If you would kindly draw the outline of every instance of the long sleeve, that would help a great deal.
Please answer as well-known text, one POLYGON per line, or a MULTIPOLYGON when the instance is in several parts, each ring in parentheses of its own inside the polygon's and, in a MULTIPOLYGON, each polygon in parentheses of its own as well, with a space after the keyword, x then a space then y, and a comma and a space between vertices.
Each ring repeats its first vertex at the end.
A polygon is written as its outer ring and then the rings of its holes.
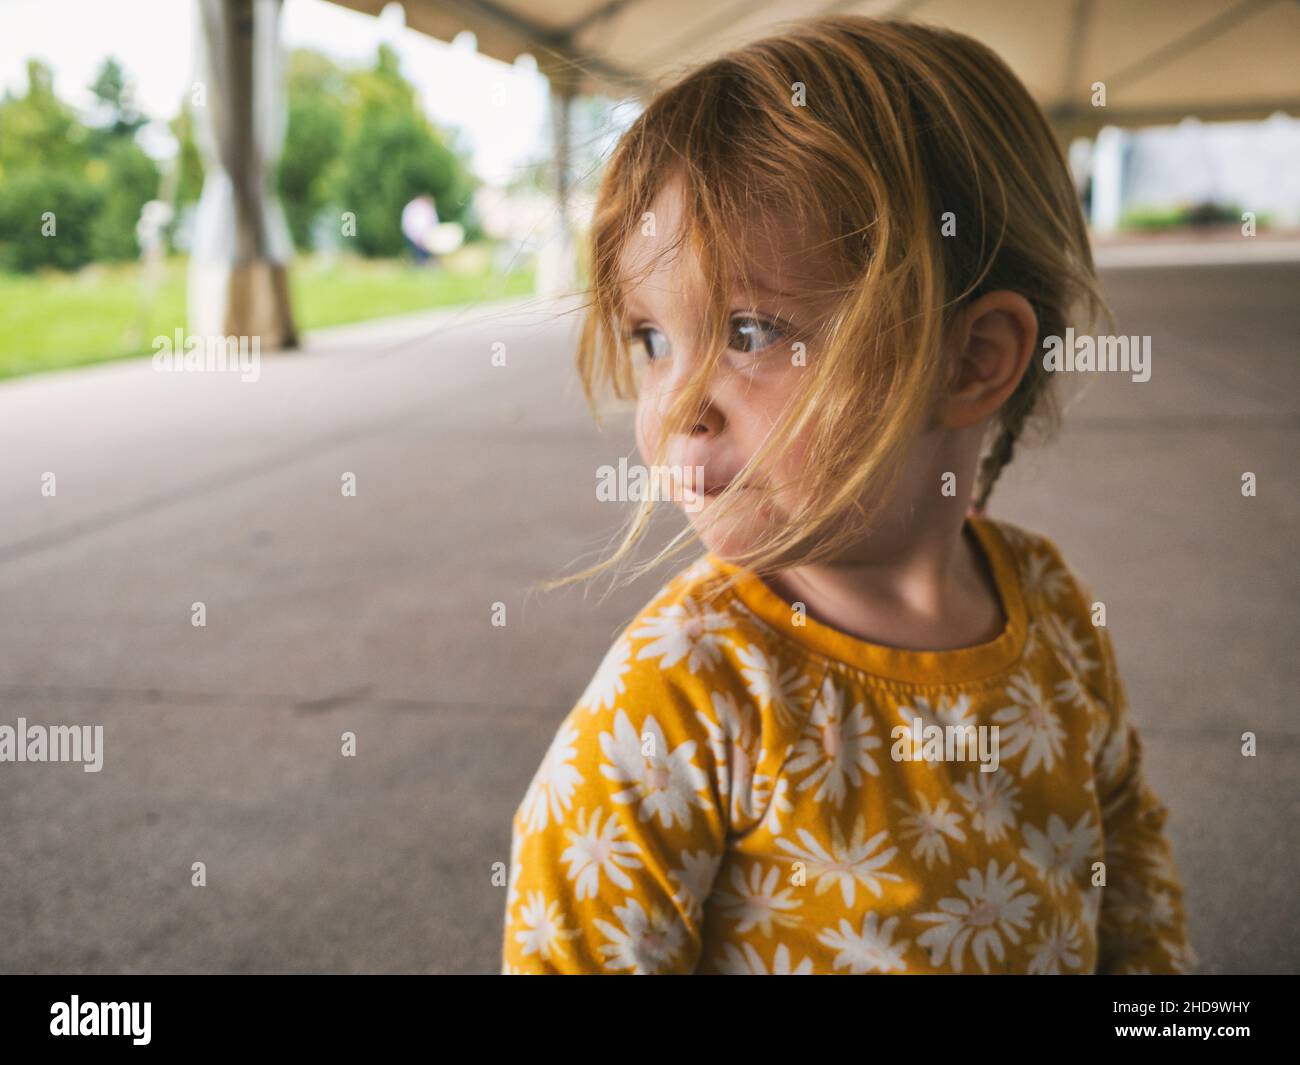
POLYGON ((701 953, 701 911, 724 851, 727 831, 725 800, 720 798, 707 718, 699 713, 703 686, 678 685, 653 661, 633 661, 626 636, 615 644, 583 697, 564 720, 512 821, 512 858, 504 929, 503 972, 534 974, 693 972, 701 953))
POLYGON ((1098 972, 1103 974, 1186 973, 1199 962, 1187 936, 1182 886, 1165 828, 1168 810, 1145 781, 1141 739, 1129 716, 1126 691, 1118 672, 1110 639, 1104 628, 1098 630, 1109 695, 1110 722, 1096 757, 1096 785, 1103 818, 1106 877, 1098 923, 1099 949, 1098 972))

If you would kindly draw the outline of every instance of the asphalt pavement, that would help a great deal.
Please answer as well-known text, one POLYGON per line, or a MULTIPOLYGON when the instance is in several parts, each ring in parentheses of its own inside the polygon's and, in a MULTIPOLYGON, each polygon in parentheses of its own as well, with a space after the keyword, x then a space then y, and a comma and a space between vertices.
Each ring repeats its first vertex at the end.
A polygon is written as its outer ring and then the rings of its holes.
MULTIPOLYGON (((496 972, 505 892, 492 884, 493 864, 508 860, 509 818, 553 734, 616 632, 657 587, 656 577, 602 598, 597 590, 529 594, 530 585, 595 558, 621 527, 622 509, 596 500, 596 468, 633 453, 627 419, 593 427, 573 373, 574 305, 526 299, 328 331, 298 354, 264 355, 256 383, 231 374, 158 374, 148 358, 0 383, 0 723, 102 724, 105 762, 97 774, 69 764, 0 764, 0 970, 12 972, 496 972), (355 734, 356 757, 341 755, 345 732, 355 734), (193 887, 194 863, 202 862, 207 886, 193 887)), ((1122 267, 1104 273, 1122 333, 1152 336, 1152 378, 1141 384, 1110 373, 1075 382, 1063 436, 1049 447, 1022 449, 998 487, 990 513, 1047 533, 1104 600, 1153 786, 1166 802, 1202 972, 1300 972, 1300 907, 1295 858, 1300 795, 1297 639, 1300 398, 1300 262, 1122 267), (1258 756, 1242 757, 1244 732, 1255 733, 1258 756), (1242 496, 1242 473, 1256 474, 1257 495, 1242 496)))

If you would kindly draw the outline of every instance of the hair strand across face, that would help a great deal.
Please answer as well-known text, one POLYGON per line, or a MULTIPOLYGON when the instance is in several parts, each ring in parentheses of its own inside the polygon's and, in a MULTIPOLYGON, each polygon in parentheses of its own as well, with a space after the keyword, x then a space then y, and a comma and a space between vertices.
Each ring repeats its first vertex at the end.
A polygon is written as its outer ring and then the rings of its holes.
MULTIPOLYGON (((944 339, 963 307, 985 293, 1004 289, 1023 294, 1038 316, 1038 338, 1062 334, 1082 306, 1089 324, 1105 306, 1097 285, 1084 220, 1061 148, 1041 110, 1009 68, 986 46, 952 31, 900 21, 824 15, 710 61, 655 97, 620 140, 604 173, 590 233, 590 299, 576 359, 585 394, 595 409, 603 395, 635 399, 636 377, 624 332, 623 253, 668 182, 680 183, 684 213, 683 237, 699 263, 708 295, 699 370, 675 399, 663 436, 689 428, 727 341, 730 292, 751 270, 745 236, 774 218, 795 227, 824 261, 834 303, 816 360, 810 362, 781 422, 745 468, 755 469, 803 424, 812 430, 800 507, 736 562, 755 571, 828 558, 871 528, 913 441, 924 428, 952 371, 944 339)), ((1048 371, 1032 358, 1023 378, 990 427, 992 442, 980 466, 976 505, 981 508, 1030 423, 1053 432, 1059 415, 1048 371)), ((648 524, 649 498, 641 503, 618 550, 602 563, 554 585, 591 576, 628 557, 648 524)), ((694 541, 688 529, 633 577, 694 541)), ((724 510, 735 503, 729 488, 717 501, 724 510)))

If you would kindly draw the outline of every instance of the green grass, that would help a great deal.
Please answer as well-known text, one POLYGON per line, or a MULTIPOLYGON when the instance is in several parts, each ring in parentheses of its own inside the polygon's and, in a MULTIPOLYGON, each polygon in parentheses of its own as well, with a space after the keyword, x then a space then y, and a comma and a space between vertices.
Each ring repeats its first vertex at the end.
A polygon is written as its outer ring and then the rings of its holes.
MULTIPOLYGON (((153 355, 153 338, 186 327, 185 260, 170 260, 152 294, 146 294, 138 265, 91 266, 75 274, 0 275, 0 379, 127 357, 153 355)), ((290 272, 295 318, 299 332, 427 309, 529 294, 534 290, 531 270, 502 275, 490 272, 486 248, 466 247, 442 269, 422 270, 398 261, 340 260, 333 264, 307 259, 297 261, 290 272)))

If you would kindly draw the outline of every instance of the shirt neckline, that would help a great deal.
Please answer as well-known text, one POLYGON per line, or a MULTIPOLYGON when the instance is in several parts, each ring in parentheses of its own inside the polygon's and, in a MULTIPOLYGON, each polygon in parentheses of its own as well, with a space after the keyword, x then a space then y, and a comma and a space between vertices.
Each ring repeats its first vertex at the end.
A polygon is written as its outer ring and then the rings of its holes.
POLYGON ((990 568, 1006 620, 1001 633, 991 641, 962 648, 935 651, 913 650, 868 642, 805 615, 802 626, 794 623, 793 608, 752 572, 725 561, 710 552, 707 556, 711 564, 726 576, 735 577, 734 593, 748 609, 792 642, 870 674, 907 683, 936 685, 984 679, 1002 673, 1020 659, 1027 637, 1027 614, 1016 560, 1006 539, 988 518, 970 514, 964 523, 973 530, 990 568))

